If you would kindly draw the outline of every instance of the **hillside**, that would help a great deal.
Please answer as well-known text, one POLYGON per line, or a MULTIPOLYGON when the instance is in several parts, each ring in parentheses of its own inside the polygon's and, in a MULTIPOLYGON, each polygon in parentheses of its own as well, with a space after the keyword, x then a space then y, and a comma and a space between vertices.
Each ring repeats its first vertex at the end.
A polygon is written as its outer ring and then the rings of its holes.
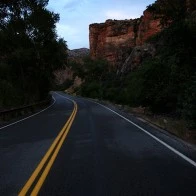
POLYGON ((59 15, 47 9, 48 0, 42 1, 28 1, 18 0, 16 1, 0 1, 0 110, 3 110, 18 106, 31 104, 45 99, 51 89, 54 77, 53 72, 65 66, 67 56, 66 52, 67 48, 66 41, 63 39, 58 37, 56 30, 56 24, 59 20, 59 15))
POLYGON ((83 69, 83 64, 84 58, 86 58, 89 56, 90 52, 88 48, 78 48, 80 49, 67 50, 67 54, 68 56, 67 61, 67 65, 65 68, 55 71, 55 81, 56 85, 55 85, 58 90, 64 90, 69 88, 68 92, 74 92, 74 89, 79 87, 80 85, 81 87, 82 81, 81 76, 79 77, 77 76, 81 74, 78 74, 78 70, 79 71, 83 69))
POLYGON ((104 23, 97 23, 89 25, 89 32, 90 54, 92 59, 97 59, 101 58, 107 60, 115 71, 119 72, 123 72, 127 70, 130 70, 132 65, 128 66, 127 62, 132 62, 134 68, 140 65, 146 57, 153 57, 155 53, 153 46, 145 43, 153 36, 156 35, 169 26, 172 22, 174 18, 178 15, 185 18, 187 14, 189 14, 195 10, 195 6, 196 2, 193 0, 182 0, 178 1, 174 0, 170 1, 157 0, 154 4, 148 6, 141 17, 136 19, 118 20, 113 20, 109 19, 104 23), (133 60, 130 61, 130 54, 133 60), (155 11, 155 7, 160 11, 155 11), (126 65, 126 69, 124 68, 126 65), (131 53, 134 50, 132 54, 131 53))
POLYGON ((89 55, 90 51, 89 49, 85 48, 82 48, 78 49, 68 50, 68 57, 71 58, 77 58, 78 57, 82 58, 89 55))
POLYGON ((78 65, 73 68, 77 76, 81 77, 84 81, 81 87, 76 89, 76 92, 84 96, 108 100, 120 104, 125 104, 134 107, 143 107, 147 111, 154 114, 163 114, 186 120, 188 128, 195 127, 196 111, 195 97, 196 97, 196 36, 196 2, 191 0, 163 0, 158 0, 153 4, 148 6, 143 16, 139 19, 121 21, 113 20, 108 20, 104 23, 98 24, 91 24, 89 28, 90 51, 91 59, 85 59, 82 64, 82 67, 78 65))
POLYGON ((143 45, 150 37, 160 32, 164 28, 160 23, 160 18, 155 17, 151 11, 145 10, 143 16, 137 19, 123 20, 108 20, 104 23, 98 24, 91 24, 89 27, 89 32, 90 52, 92 59, 101 58, 105 59, 116 69, 123 64, 121 62, 125 61, 134 47, 143 45))

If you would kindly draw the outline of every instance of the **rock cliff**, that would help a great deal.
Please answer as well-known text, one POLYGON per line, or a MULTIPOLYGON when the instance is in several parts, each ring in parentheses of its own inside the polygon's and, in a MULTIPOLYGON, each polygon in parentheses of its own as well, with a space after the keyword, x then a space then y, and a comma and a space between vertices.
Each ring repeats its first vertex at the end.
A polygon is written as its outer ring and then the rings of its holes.
POLYGON ((122 65, 121 69, 118 70, 119 73, 126 73, 135 69, 141 64, 143 60, 150 57, 154 57, 156 53, 156 49, 155 49, 154 45, 147 43, 149 44, 144 43, 146 44, 142 44, 144 45, 134 47, 134 48, 131 53, 122 65))
POLYGON ((154 18, 153 14, 146 10, 141 18, 137 19, 123 20, 108 20, 104 23, 97 24, 91 24, 89 27, 90 52, 91 57, 95 59, 96 58, 103 58, 109 61, 113 67, 118 69, 130 54, 134 47, 143 45, 147 39, 156 34, 162 30, 162 28, 160 24, 160 20, 154 18))
POLYGON ((90 25, 90 54, 92 58, 103 58, 108 60, 112 65, 116 65, 120 60, 121 62, 124 54, 126 57, 126 53, 130 53, 130 48, 131 48, 135 47, 135 43, 137 31, 137 27, 139 23, 140 19, 136 19, 134 20, 108 20, 104 23, 98 24, 94 24, 90 25))
POLYGON ((83 63, 83 58, 89 56, 89 49, 87 48, 78 48, 80 49, 69 50, 67 51, 68 59, 67 66, 63 69, 58 70, 54 72, 55 80, 55 82, 57 86, 62 85, 68 81, 68 80, 73 81, 73 84, 69 89, 70 92, 74 90, 72 89, 79 87, 82 83, 82 79, 77 76, 74 75, 74 71, 72 65, 71 67, 71 63, 77 63, 82 65, 83 63))
POLYGON ((82 58, 89 55, 89 49, 87 48, 80 48, 78 49, 68 50, 68 57, 71 58, 82 58))
POLYGON ((149 38, 154 35, 158 33, 162 30, 162 27, 160 23, 160 19, 156 19, 151 12, 147 11, 144 11, 143 15, 140 20, 141 21, 138 27, 137 31, 137 35, 135 44, 136 46, 141 45, 143 45, 146 41, 149 38))

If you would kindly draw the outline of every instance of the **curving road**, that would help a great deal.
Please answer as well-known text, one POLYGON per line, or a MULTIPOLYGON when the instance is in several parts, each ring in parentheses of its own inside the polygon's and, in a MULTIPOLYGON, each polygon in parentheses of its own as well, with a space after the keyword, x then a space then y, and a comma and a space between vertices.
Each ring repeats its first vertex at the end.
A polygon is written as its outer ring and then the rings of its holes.
POLYGON ((146 124, 141 121, 114 108, 103 106, 86 99, 69 96, 61 92, 52 92, 55 101, 51 106, 37 114, 28 118, 10 125, 0 127, 0 195, 4 196, 15 195, 38 195, 48 196, 52 195, 79 196, 120 196, 145 195, 149 196, 154 195, 184 195, 196 195, 196 152, 192 147, 187 145, 176 138, 151 126, 146 124))

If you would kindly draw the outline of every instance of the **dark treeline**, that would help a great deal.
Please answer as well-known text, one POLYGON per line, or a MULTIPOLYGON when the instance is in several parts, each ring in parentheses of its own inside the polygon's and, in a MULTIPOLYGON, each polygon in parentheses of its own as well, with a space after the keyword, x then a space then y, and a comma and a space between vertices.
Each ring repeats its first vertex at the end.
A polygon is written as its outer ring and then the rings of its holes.
POLYGON ((158 3, 147 7, 157 15, 162 16, 162 22, 165 23, 169 20, 170 26, 149 40, 149 43, 154 44, 156 48, 156 56, 143 62, 141 66, 136 70, 120 76, 114 72, 110 72, 106 62, 100 60, 94 61, 86 59, 83 66, 85 71, 81 72, 80 66, 75 66, 78 74, 85 80, 80 90, 78 91, 81 95, 95 98, 106 99, 117 103, 129 105, 133 107, 142 106, 147 108, 154 113, 163 114, 167 114, 186 119, 190 128, 194 128, 196 125, 196 47, 196 12, 193 11, 195 8, 193 3, 192 12, 187 12, 185 0, 177 1, 179 0, 159 0, 158 3))
POLYGON ((59 39, 55 30, 56 26, 55 24, 59 21, 59 15, 52 12, 46 9, 49 0, 1 0, 0 3, 0 108, 6 108, 32 103, 44 99, 47 95, 50 89, 53 78, 53 71, 64 66, 66 59, 66 52, 67 48, 66 43, 63 39, 59 39))

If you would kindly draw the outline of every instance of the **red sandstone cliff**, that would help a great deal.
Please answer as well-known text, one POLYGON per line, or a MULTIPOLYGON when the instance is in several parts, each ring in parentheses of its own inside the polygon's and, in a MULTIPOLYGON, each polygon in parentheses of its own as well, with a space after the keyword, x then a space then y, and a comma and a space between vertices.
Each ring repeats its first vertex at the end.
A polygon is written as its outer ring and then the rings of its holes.
POLYGON ((115 68, 119 66, 129 56, 130 52, 134 47, 139 45, 143 45, 148 38, 156 34, 161 31, 160 20, 154 18, 153 14, 146 10, 141 18, 132 20, 108 20, 104 23, 98 24, 91 24, 89 28, 90 52, 92 58, 103 58, 109 61, 115 68))
POLYGON ((136 34, 135 29, 139 21, 139 19, 135 19, 137 20, 108 20, 104 23, 98 24, 94 24, 90 25, 90 53, 92 58, 104 58, 114 65, 121 59, 123 54, 126 53, 126 50, 135 46, 136 34))
POLYGON ((156 34, 160 32, 162 29, 160 22, 160 19, 155 19, 153 15, 153 14, 146 10, 141 18, 141 21, 137 30, 136 46, 139 45, 143 45, 147 39, 156 34))

